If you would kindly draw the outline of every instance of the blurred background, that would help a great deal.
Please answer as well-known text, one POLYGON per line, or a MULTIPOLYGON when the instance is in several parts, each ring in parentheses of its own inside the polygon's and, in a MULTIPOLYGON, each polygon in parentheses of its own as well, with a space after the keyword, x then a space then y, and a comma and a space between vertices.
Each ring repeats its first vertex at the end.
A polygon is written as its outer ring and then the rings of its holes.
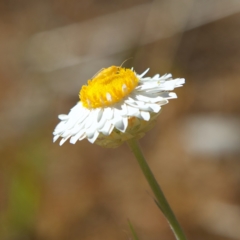
POLYGON ((99 70, 112 65, 120 65, 124 60, 131 58, 124 65, 135 69, 139 73, 150 67, 148 75, 172 73, 174 78, 181 77, 187 78, 185 86, 176 90, 178 98, 164 107, 155 127, 141 141, 141 146, 152 169, 189 239, 200 240, 229 240, 240 239, 240 119, 240 66, 240 0, 234 0, 110 0, 20 0, 0 0, 0 123, 1 127, 0 142, 0 240, 59 240, 132 239, 126 219, 130 219, 141 239, 154 239, 174 240, 166 220, 153 201, 153 196, 130 150, 124 145, 116 149, 105 149, 84 141, 72 145, 67 142, 61 147, 56 143, 52 144, 52 132, 58 122, 57 114, 67 113, 76 104, 81 86, 99 70))

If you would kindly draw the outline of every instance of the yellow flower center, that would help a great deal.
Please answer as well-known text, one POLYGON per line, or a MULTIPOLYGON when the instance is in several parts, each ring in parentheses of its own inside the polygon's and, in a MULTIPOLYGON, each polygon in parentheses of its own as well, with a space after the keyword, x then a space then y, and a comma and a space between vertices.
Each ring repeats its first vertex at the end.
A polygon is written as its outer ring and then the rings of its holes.
POLYGON ((134 90, 137 85, 139 80, 136 75, 131 69, 127 69, 115 66, 110 67, 102 70, 97 74, 96 74, 92 80, 88 80, 88 85, 84 85, 80 91, 79 96, 81 100, 84 107, 89 108, 93 108, 104 107, 109 106, 120 101, 134 90))

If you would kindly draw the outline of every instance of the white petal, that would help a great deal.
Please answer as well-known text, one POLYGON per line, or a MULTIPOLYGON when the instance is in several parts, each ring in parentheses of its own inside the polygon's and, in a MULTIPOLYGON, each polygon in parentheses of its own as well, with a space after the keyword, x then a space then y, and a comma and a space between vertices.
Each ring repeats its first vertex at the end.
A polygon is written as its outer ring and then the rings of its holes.
POLYGON ((76 135, 75 135, 71 137, 70 142, 71 144, 75 144, 79 139, 81 137, 85 134, 84 130, 79 131, 76 135))
POLYGON ((116 122, 121 121, 122 117, 119 110, 117 108, 113 108, 114 114, 113 113, 113 117, 111 121, 115 126, 115 124, 116 122))
POLYGON ((142 117, 145 121, 149 121, 150 117, 150 113, 149 112, 141 111, 140 113, 142 117))
POLYGON ((71 134, 74 135, 76 134, 84 128, 84 124, 80 123, 81 124, 76 124, 71 130, 71 134))
POLYGON ((168 99, 172 99, 177 98, 177 97, 176 93, 172 92, 170 92, 169 95, 168 99))
POLYGON ((95 131, 93 136, 90 138, 88 138, 88 141, 92 143, 94 143, 98 136, 99 136, 99 132, 97 131, 95 131))
POLYGON ((125 102, 124 103, 118 104, 117 103, 114 107, 114 114, 115 114, 117 110, 118 114, 118 115, 123 116, 127 116, 127 108, 125 102))
POLYGON ((152 112, 158 113, 159 112, 161 108, 160 105, 156 104, 149 104, 150 108, 154 111, 152 112))
POLYGON ((67 130, 66 131, 62 133, 61 137, 64 138, 68 137, 68 136, 72 135, 71 132, 72 131, 67 130))
POLYGON ((57 116, 59 117, 58 118, 61 120, 66 120, 70 117, 68 115, 62 114, 57 116))
POLYGON ((103 113, 103 109, 99 108, 95 109, 92 109, 91 112, 91 116, 90 114, 88 118, 87 118, 85 123, 84 126, 85 129, 92 128, 97 129, 98 121, 100 119, 101 119, 103 113))
POLYGON ((98 130, 103 128, 103 127, 108 120, 106 118, 102 117, 101 121, 98 123, 97 124, 96 129, 98 129, 98 130))
POLYGON ((53 142, 57 141, 57 139, 61 136, 58 135, 54 136, 53 141, 53 142))
POLYGON ((177 95, 173 92, 163 92, 159 94, 162 98, 166 99, 170 99, 177 98, 177 95))
POLYGON ((84 133, 79 139, 79 141, 84 140, 82 139, 86 138, 86 134, 84 133))
POLYGON ((107 120, 108 118, 109 120, 113 118, 113 109, 110 107, 106 107, 108 108, 104 108, 104 113, 103 113, 107 120))
POLYGON ((138 75, 136 76, 140 78, 141 78, 151 69, 149 68, 145 70, 142 74, 138 75))
POLYGON ((94 135, 96 131, 97 133, 97 130, 93 128, 90 128, 86 130, 86 134, 87 138, 92 138, 94 135))
POLYGON ((62 138, 59 144, 60 146, 63 145, 64 142, 68 140, 71 135, 67 136, 69 137, 62 138))
POLYGON ((139 113, 139 109, 136 108, 129 105, 126 105, 127 109, 127 115, 129 116, 133 116, 137 113, 139 113))
POLYGON ((160 83, 159 83, 155 81, 149 81, 149 82, 138 86, 136 89, 138 90, 136 91, 145 91, 149 89, 155 89, 160 87, 160 83))
POLYGON ((151 78, 154 80, 155 80, 159 79, 160 75, 158 74, 155 75, 151 78))
POLYGON ((95 114, 98 113, 94 110, 91 110, 91 111, 88 117, 86 122, 85 123, 85 128, 87 128, 91 127, 91 126, 96 119, 97 115, 95 114))
POLYGON ((111 131, 112 131, 112 127, 113 125, 108 121, 107 120, 105 124, 100 130, 99 128, 99 132, 103 133, 105 135, 110 135, 111 131))
POLYGON ((179 78, 178 85, 181 86, 184 84, 185 84, 185 80, 186 79, 182 78, 180 80, 179 78))
POLYGON ((124 125, 123 132, 125 132, 128 126, 128 119, 127 118, 123 118, 123 123, 124 125))
POLYGON ((97 133, 97 130, 95 126, 97 125, 93 126, 89 127, 91 128, 86 129, 86 134, 87 138, 92 138, 94 135, 96 131, 97 133))
POLYGON ((101 107, 98 113, 97 119, 98 123, 101 119, 103 114, 104 109, 103 111, 103 107, 102 109, 101 107))
POLYGON ((55 135, 58 134, 62 133, 65 129, 65 126, 67 124, 63 121, 59 123, 54 130, 53 134, 55 135))
POLYGON ((101 117, 97 123, 97 124, 96 128, 98 129, 102 129, 104 125, 109 118, 112 119, 113 115, 113 111, 112 109, 108 107, 108 108, 103 109, 103 113, 102 113, 101 117))
POLYGON ((127 118, 120 118, 119 120, 114 123, 115 128, 122 132, 126 132, 125 131, 128 125, 128 121, 127 118))
POLYGON ((185 81, 185 79, 175 79, 173 80, 165 81, 164 83, 160 85, 160 89, 164 90, 165 91, 172 91, 174 88, 182 86, 182 85, 185 81))
POLYGON ((135 107, 141 110, 146 111, 151 111, 151 109, 148 104, 144 103, 140 101, 136 101, 133 103, 127 102, 127 99, 126 101, 128 104, 129 105, 133 107, 135 107))
POLYGON ((74 109, 74 111, 71 111, 69 114, 69 118, 66 122, 65 129, 69 129, 73 127, 76 124, 82 122, 88 117, 89 117, 90 111, 87 109, 82 108, 80 105, 76 105, 81 107, 79 107, 74 109))
POLYGON ((140 94, 136 94, 136 97, 135 95, 136 100, 138 100, 149 103, 155 103, 160 101, 161 100, 163 99, 159 96, 154 96, 154 95, 151 97, 145 96, 140 94))
POLYGON ((121 115, 123 116, 127 116, 127 107, 125 103, 124 104, 123 103, 121 107, 122 107, 121 115))

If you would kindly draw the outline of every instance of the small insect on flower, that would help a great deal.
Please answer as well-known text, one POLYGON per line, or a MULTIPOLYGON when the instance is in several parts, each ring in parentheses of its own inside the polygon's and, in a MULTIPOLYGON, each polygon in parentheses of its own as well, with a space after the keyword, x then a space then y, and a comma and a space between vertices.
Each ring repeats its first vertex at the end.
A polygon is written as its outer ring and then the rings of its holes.
POLYGON ((79 94, 80 100, 71 110, 68 115, 59 115, 60 122, 56 127, 53 133, 55 142, 61 136, 60 146, 70 138, 70 143, 74 144, 79 140, 88 139, 89 142, 97 144, 101 146, 113 148, 132 138, 141 138, 154 124, 162 106, 168 103, 168 99, 177 98, 176 94, 170 91, 177 87, 181 87, 185 83, 185 79, 181 78, 173 79, 171 74, 166 74, 162 76, 158 74, 152 77, 144 77, 148 70, 139 75, 133 69, 129 69, 118 66, 113 66, 100 70, 92 79, 88 80, 87 85, 82 86, 79 94))

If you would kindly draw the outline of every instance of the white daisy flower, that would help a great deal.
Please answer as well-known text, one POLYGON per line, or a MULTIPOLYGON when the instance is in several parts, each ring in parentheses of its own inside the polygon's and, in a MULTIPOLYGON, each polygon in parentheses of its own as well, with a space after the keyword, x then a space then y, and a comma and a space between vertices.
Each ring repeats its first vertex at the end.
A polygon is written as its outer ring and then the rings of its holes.
POLYGON ((88 85, 83 86, 79 93, 80 100, 71 110, 68 115, 59 115, 60 122, 56 127, 53 133, 54 137, 53 139, 54 143, 61 136, 60 146, 70 138, 70 143, 74 144, 79 140, 88 139, 89 142, 97 144, 101 146, 113 148, 132 138, 140 138, 151 128, 152 128, 161 109, 161 106, 167 104, 169 99, 177 98, 176 94, 170 91, 177 87, 181 87, 185 83, 185 79, 181 78, 173 79, 171 74, 166 74, 162 76, 158 74, 152 77, 144 77, 148 70, 139 75, 132 69, 127 69, 116 66, 112 66, 102 70, 90 80, 88 81, 88 85))

